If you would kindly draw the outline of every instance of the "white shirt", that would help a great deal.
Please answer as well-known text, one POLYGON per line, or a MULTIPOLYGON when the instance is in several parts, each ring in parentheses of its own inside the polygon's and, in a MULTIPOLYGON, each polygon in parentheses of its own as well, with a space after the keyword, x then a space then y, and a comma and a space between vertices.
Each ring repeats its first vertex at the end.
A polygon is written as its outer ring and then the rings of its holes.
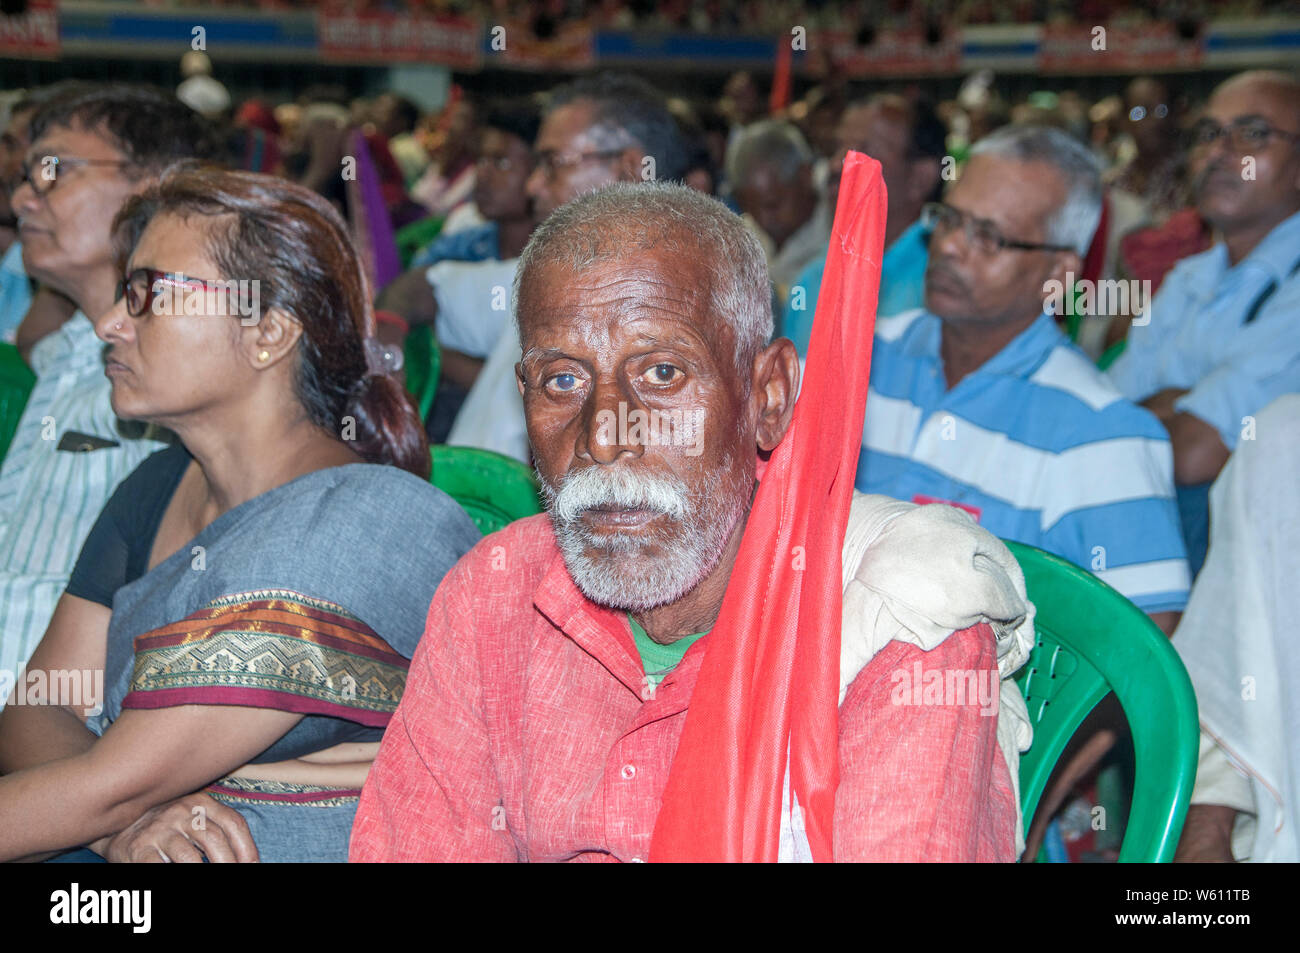
MULTIPOLYGON (((516 383, 515 366, 523 357, 512 312, 508 312, 507 323, 460 410, 447 439, 447 444, 479 447, 508 455, 526 464, 531 457, 522 400, 516 383)), ((512 273, 510 279, 511 285, 518 259, 495 264, 510 266, 512 273)), ((439 324, 444 321, 440 303, 439 324)))
POLYGON ((473 262, 446 260, 440 261, 428 268, 426 274, 437 304, 436 337, 441 345, 474 357, 487 358, 502 335, 508 331, 513 335, 512 313, 510 307, 512 287, 518 259, 504 261, 492 259, 473 262))
POLYGON ((146 456, 166 445, 158 440, 124 434, 120 427, 143 429, 118 420, 110 405, 111 385, 103 371, 102 346, 89 319, 79 310, 63 326, 36 343, 30 359, 38 378, 0 472, 0 686, 9 686, 19 667, 25 664, 42 637, 90 529, 115 488, 146 456), (119 446, 82 452, 55 449, 69 431, 117 441, 119 446))
POLYGON ((1201 759, 1190 803, 1234 806, 1239 812, 1233 838, 1234 857, 1259 862, 1300 862, 1300 693, 1300 652, 1293 633, 1300 608, 1300 563, 1295 544, 1300 535, 1300 490, 1294 477, 1300 465, 1300 394, 1287 394, 1258 414, 1254 439, 1243 439, 1211 489, 1211 536, 1208 556, 1172 642, 1186 666, 1196 694, 1202 731, 1201 759))

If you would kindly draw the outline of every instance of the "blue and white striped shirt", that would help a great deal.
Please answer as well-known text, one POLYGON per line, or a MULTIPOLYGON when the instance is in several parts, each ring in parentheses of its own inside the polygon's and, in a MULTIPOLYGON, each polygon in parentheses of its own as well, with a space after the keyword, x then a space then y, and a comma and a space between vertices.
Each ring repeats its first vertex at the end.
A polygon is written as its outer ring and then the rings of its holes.
POLYGON ((1191 581, 1174 493, 1172 447, 1156 417, 1124 399, 1080 349, 1071 344, 1048 315, 1042 315, 999 353, 948 391, 940 356, 941 320, 922 309, 881 320, 877 325, 862 447, 856 479, 857 489, 910 501, 919 497, 959 504, 978 512, 979 523, 998 536, 1037 546, 1089 569, 1148 613, 1183 609, 1191 581))
POLYGON ((101 343, 87 317, 79 310, 60 328, 34 346, 30 361, 38 378, 0 472, 0 673, 16 674, 35 649, 66 586, 84 540, 116 486, 148 455, 166 445, 156 440, 124 435, 110 405, 111 385, 104 373, 101 343), (118 441, 119 446, 82 452, 57 451, 59 440, 70 431, 118 441))
POLYGON ((15 240, 0 260, 0 341, 10 343, 14 341, 17 329, 30 307, 32 298, 30 283, 23 264, 21 243, 15 240))

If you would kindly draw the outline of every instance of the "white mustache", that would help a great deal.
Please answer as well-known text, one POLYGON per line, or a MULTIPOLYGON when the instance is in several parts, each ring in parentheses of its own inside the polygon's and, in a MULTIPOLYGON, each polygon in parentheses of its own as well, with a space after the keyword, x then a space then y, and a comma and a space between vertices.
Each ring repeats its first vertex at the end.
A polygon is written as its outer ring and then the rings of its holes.
POLYGON ((679 478, 652 476, 625 469, 609 470, 599 466, 591 466, 571 472, 560 479, 558 492, 545 480, 541 481, 555 518, 563 522, 574 522, 587 510, 600 506, 613 506, 630 509, 645 509, 665 514, 678 521, 685 520, 691 509, 686 487, 679 478))

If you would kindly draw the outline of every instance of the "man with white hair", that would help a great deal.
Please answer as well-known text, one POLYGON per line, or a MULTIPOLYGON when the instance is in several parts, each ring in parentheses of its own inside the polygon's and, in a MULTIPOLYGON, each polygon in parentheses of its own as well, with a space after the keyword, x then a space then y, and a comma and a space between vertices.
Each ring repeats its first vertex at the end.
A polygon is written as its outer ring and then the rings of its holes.
MULTIPOLYGON (((351 860, 646 860, 691 706, 705 675, 719 617, 766 461, 790 429, 799 376, 798 357, 789 339, 770 343, 771 301, 763 249, 742 222, 717 201, 679 184, 616 184, 566 203, 537 228, 521 258, 515 288, 523 356, 516 369, 529 438, 549 510, 488 536, 439 585, 401 703, 367 779, 352 836, 351 860)), ((835 860, 1013 860, 1017 853, 1016 750, 1003 745, 1003 729, 1022 723, 1023 701, 1014 689, 985 707, 919 690, 946 672, 966 672, 986 686, 997 683, 1006 632, 1025 658, 1032 631, 1005 547, 952 510, 882 501, 897 532, 865 527, 863 506, 882 517, 882 503, 862 496, 853 502, 842 552, 846 573, 838 719, 838 786, 833 789, 835 860), (898 622, 853 665, 845 662, 880 618, 902 619, 876 602, 869 611, 849 595, 872 555, 883 565, 868 575, 883 587, 900 553, 882 554, 879 539, 906 537, 932 591, 949 593, 997 578, 1002 600, 982 591, 927 647, 899 636, 908 626, 898 622), (973 553, 965 551, 951 579, 935 579, 935 563, 968 545, 991 557, 990 573, 972 570, 973 553), (950 517, 958 526, 925 542, 909 529, 933 513, 950 517)), ((912 587, 910 606, 924 616, 937 598, 912 587)), ((736 810, 736 803, 701 804, 691 809, 736 810)))
POLYGON ((857 489, 920 503, 943 502, 963 508, 994 534, 1051 551, 1098 575, 1145 611, 1167 633, 1171 633, 1187 600, 1190 581, 1174 492, 1172 451, 1167 435, 1154 415, 1131 404, 1061 332, 1043 306, 1053 284, 1068 291, 1071 273, 1077 274, 1100 215, 1101 187, 1095 161, 1085 147, 1057 129, 1016 125, 992 133, 974 146, 969 163, 942 202, 925 205, 921 219, 931 233, 925 283, 925 307, 878 322, 857 489))
POLYGON ((789 288, 803 269, 822 254, 830 237, 832 210, 816 188, 813 178, 815 156, 800 130, 790 122, 765 120, 745 128, 728 149, 726 169, 734 197, 746 223, 753 228, 767 255, 769 271, 780 301, 784 300, 789 288))

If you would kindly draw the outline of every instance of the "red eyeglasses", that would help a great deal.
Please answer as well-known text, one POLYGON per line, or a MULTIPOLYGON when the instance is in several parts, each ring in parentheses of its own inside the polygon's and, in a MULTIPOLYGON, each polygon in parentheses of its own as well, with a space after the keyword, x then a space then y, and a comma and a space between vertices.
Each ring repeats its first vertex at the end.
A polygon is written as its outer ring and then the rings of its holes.
POLYGON ((117 296, 119 300, 125 297, 127 312, 133 317, 139 317, 152 308, 155 297, 159 294, 159 285, 186 288, 200 288, 206 291, 230 291, 229 282, 194 278, 181 274, 145 268, 138 268, 126 274, 119 284, 117 296))

